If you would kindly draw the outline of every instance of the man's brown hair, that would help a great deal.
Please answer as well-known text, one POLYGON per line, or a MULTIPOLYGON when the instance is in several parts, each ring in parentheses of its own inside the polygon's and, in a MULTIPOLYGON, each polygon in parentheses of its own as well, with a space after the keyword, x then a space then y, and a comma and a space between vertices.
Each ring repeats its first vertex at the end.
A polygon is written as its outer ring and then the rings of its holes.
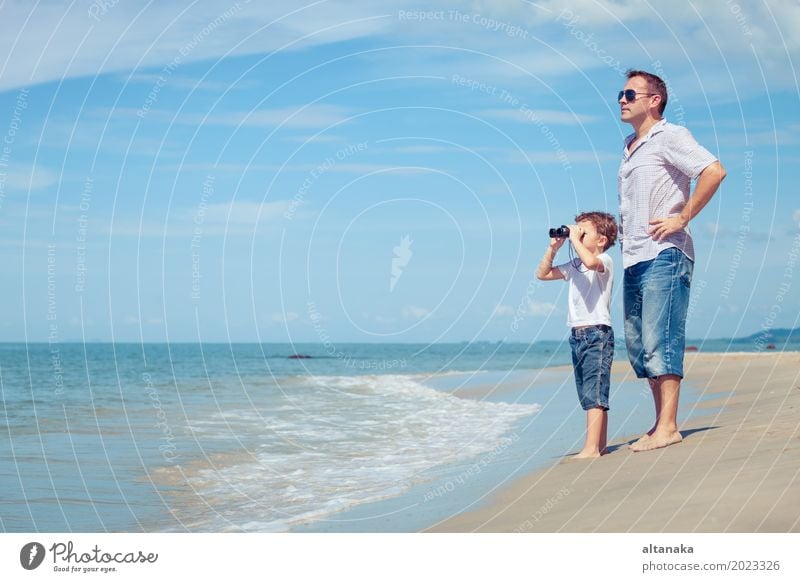
POLYGON ((576 224, 582 221, 590 221, 594 226, 599 234, 606 236, 607 242, 604 251, 611 247, 615 244, 617 238, 618 230, 617 224, 615 218, 610 214, 598 211, 583 212, 575 217, 576 224))
POLYGON ((663 116, 664 111, 666 107, 668 99, 668 93, 666 83, 659 77, 651 73, 645 71, 629 69, 626 73, 628 79, 635 77, 642 77, 647 81, 649 93, 660 95, 661 99, 658 110, 659 114, 663 116))

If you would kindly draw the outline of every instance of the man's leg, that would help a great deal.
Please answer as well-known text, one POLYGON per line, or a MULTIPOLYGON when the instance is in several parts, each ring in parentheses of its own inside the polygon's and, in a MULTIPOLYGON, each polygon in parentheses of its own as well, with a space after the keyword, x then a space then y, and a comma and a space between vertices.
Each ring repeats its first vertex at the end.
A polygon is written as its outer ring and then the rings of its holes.
MULTIPOLYGON (((642 338, 642 320, 643 286, 650 261, 625 269, 623 284, 624 330, 627 351, 631 365, 637 377, 642 378, 646 377, 644 361, 644 348, 642 338)), ((656 408, 656 422, 650 430, 641 438, 646 439, 655 429, 660 408, 660 393, 656 389, 653 380, 648 380, 652 392, 656 408)))
POLYGON ((661 448, 681 442, 682 438, 677 425, 677 415, 680 391, 681 376, 673 375, 664 375, 652 380, 655 387, 653 391, 654 397, 660 399, 660 409, 657 413, 657 420, 654 428, 647 438, 643 438, 630 446, 631 450, 638 452, 661 448))
POLYGON ((667 249, 656 258, 643 286, 642 337, 645 361, 656 410, 656 422, 648 437, 639 440, 630 447, 633 451, 643 451, 661 448, 681 441, 682 437, 678 431, 677 416, 681 380, 683 375, 683 360, 685 340, 685 326, 688 307, 690 283, 693 265, 679 249, 667 249))
POLYGON ((652 427, 640 438, 629 446, 628 448, 632 450, 636 450, 656 431, 661 414, 662 407, 661 406, 662 399, 661 394, 661 389, 655 378, 647 378, 648 385, 652 395, 655 408, 655 419, 652 427))
POLYGON ((645 436, 649 436, 655 432, 658 425, 658 419, 661 418, 661 390, 655 378, 647 378, 647 384, 650 388, 650 392, 653 396, 653 404, 655 407, 656 418, 652 426, 645 436))
POLYGON ((669 374, 660 377, 656 379, 656 385, 659 389, 661 408, 656 428, 656 432, 677 432, 677 415, 680 392, 681 377, 676 375, 669 374))
POLYGON ((652 435, 655 431, 661 415, 662 406, 661 404, 662 400, 660 387, 655 378, 648 378, 647 381, 653 398, 655 409, 655 420, 653 425, 647 433, 648 436, 652 435))

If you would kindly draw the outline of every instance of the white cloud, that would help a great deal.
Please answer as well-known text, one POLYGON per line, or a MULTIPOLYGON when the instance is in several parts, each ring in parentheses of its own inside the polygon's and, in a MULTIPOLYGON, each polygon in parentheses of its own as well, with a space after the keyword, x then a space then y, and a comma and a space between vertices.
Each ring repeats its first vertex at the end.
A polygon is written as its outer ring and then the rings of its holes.
POLYGON ((373 173, 387 173, 410 174, 423 174, 431 172, 431 168, 408 166, 403 166, 383 164, 355 163, 340 163, 330 167, 328 171, 333 172, 362 175, 373 173))
MULTIPOLYGON (((534 45, 541 50, 509 50, 517 44, 496 35, 502 41, 483 49, 500 60, 493 63, 486 61, 471 69, 477 78, 490 79, 501 77, 527 79, 532 78, 549 88, 565 75, 584 77, 587 87, 594 84, 592 69, 613 72, 621 77, 627 68, 641 68, 661 74, 672 88, 686 95, 713 96, 716 102, 769 93, 777 89, 796 91, 796 75, 786 74, 793 66, 790 56, 800 51, 800 11, 795 0, 778 0, 754 3, 737 2, 694 2, 684 10, 676 10, 672 4, 621 0, 536 0, 536 11, 526 2, 491 0, 474 5, 482 14, 520 25, 541 44, 534 45), (502 65, 503 59, 517 66, 502 65)), ((473 41, 466 41, 465 46, 476 48, 473 41)), ((602 95, 604 89, 591 87, 602 95)))
POLYGON ((340 142, 344 140, 341 136, 326 134, 319 134, 317 135, 297 135, 284 138, 286 141, 304 144, 317 143, 329 143, 340 142))
MULTIPOLYGON (((163 320, 159 317, 155 317, 151 316, 146 318, 143 323, 148 326, 158 326, 163 324, 163 320)), ((124 319, 124 324, 128 326, 138 326, 140 322, 139 318, 137 316, 129 314, 124 319)))
POLYGON ((442 153, 463 152, 465 149, 452 146, 428 145, 414 145, 410 146, 403 146, 395 148, 394 151, 398 153, 442 153))
POLYGON ((502 317, 514 315, 515 311, 513 307, 506 305, 497 305, 494 310, 493 315, 502 317))
POLYGON ((290 312, 278 312, 272 313, 271 317, 273 322, 280 324, 285 324, 289 322, 297 320, 300 316, 295 312, 288 311, 290 312))
POLYGON ((475 113, 480 116, 501 119, 506 119, 518 122, 523 122, 550 125, 580 125, 597 121, 596 117, 563 110, 535 109, 524 109, 519 108, 513 109, 486 109, 475 113))
POLYGON ((4 181, 4 187, 6 191, 12 192, 16 191, 23 192, 42 189, 46 188, 58 182, 58 174, 46 168, 39 166, 26 166, 18 164, 14 164, 13 169, 9 169, 5 174, 4 181))
POLYGON ((589 26, 603 26, 614 25, 624 22, 634 22, 654 15, 654 9, 652 5, 636 0, 613 1, 609 0, 572 0, 564 1, 545 0, 536 3, 549 11, 549 14, 559 22, 574 22, 589 26))
POLYGON ((291 201, 284 200, 271 202, 244 202, 246 201, 212 204, 208 205, 202 217, 204 223, 223 224, 254 225, 258 223, 263 223, 282 216, 291 206, 291 201))
POLYGON ((181 116, 177 121, 191 125, 195 125, 200 123, 232 126, 267 127, 277 127, 309 129, 314 128, 326 128, 344 121, 350 115, 346 109, 335 105, 318 104, 312 105, 259 110, 248 112, 235 112, 227 114, 214 114, 206 116, 194 115, 181 116))
MULTIPOLYGON (((316 170, 320 174, 321 163, 303 164, 265 164, 255 163, 251 164, 233 163, 215 164, 210 162, 207 163, 163 164, 159 169, 171 172, 181 172, 193 170, 198 170, 210 172, 222 172, 239 174, 250 172, 288 173, 292 172, 309 173, 316 170)), ((431 172, 431 168, 369 163, 344 163, 340 162, 329 166, 325 166, 324 172, 360 175, 379 172, 405 174, 422 174, 431 172)))
POLYGON ((185 237, 190 238, 196 234, 196 228, 201 227, 203 236, 253 236, 256 226, 262 227, 274 221, 282 219, 284 212, 290 208, 292 201, 286 200, 269 202, 236 202, 209 204, 200 215, 197 208, 184 208, 175 212, 166 225, 163 220, 145 219, 140 224, 140 220, 119 218, 112 224, 98 225, 99 232, 111 236, 154 237, 185 237))
POLYGON ((128 107, 120 107, 94 110, 102 116, 112 116, 118 119, 126 119, 137 121, 143 118, 152 121, 193 126, 208 125, 215 125, 235 127, 281 128, 298 129, 324 129, 344 121, 353 114, 349 110, 338 105, 322 104, 288 106, 280 108, 256 109, 249 111, 234 111, 223 113, 200 114, 196 113, 179 113, 155 108, 144 110, 128 107))
POLYGON ((542 317, 550 315, 556 311, 556 307, 555 304, 548 302, 541 302, 530 299, 528 301, 528 314, 535 317, 542 317))
POLYGON ((568 0, 443 2, 444 19, 422 22, 398 18, 399 11, 432 10, 431 4, 413 0, 384 0, 380 2, 331 0, 301 6, 288 0, 226 4, 199 0, 187 7, 180 3, 105 3, 29 2, 9 0, 0 9, 0 53, 6 55, 0 77, 0 90, 82 76, 135 71, 138 76, 159 73, 170 63, 178 63, 167 75, 175 75, 177 86, 186 82, 176 73, 178 67, 201 60, 213 63, 225 57, 301 50, 330 43, 380 36, 396 44, 421 44, 434 41, 442 50, 407 50, 401 60, 393 53, 375 53, 359 57, 365 62, 390 64, 379 69, 384 74, 441 72, 444 79, 461 70, 481 79, 519 79, 537 87, 559 92, 563 77, 582 77, 591 85, 592 69, 609 70, 609 57, 620 67, 651 67, 660 60, 668 77, 684 95, 713 93, 717 98, 769 93, 776 87, 794 90, 795 76, 787 73, 791 56, 800 50, 800 14, 795 0, 748 3, 693 2, 684 10, 675 10, 672 4, 643 3, 637 0, 568 0), (89 9, 106 4, 110 6, 92 19, 89 9), (467 21, 447 17, 449 9, 457 10, 467 21), (766 83, 752 82, 764 73, 766 83))
POLYGON ((701 226, 702 232, 716 239, 738 239, 742 241, 763 241, 770 240, 771 236, 767 233, 751 228, 748 223, 744 229, 745 224, 728 226, 717 223, 710 222, 705 223, 701 226))
POLYGON ((522 152, 514 151, 510 152, 509 161, 513 163, 530 164, 562 164, 585 163, 599 163, 605 160, 615 160, 619 159, 619 154, 599 151, 587 150, 552 150, 550 151, 530 151, 522 152))
POLYGON ((158 73, 149 73, 139 72, 134 73, 129 76, 119 75, 119 82, 133 84, 141 84, 153 86, 163 84, 164 88, 197 91, 201 90, 208 91, 225 92, 231 90, 253 89, 259 86, 253 79, 239 80, 235 82, 218 81, 207 79, 197 78, 179 75, 170 75, 167 79, 158 73))
POLYGON ((386 26, 385 9, 376 10, 367 3, 353 3, 340 1, 316 2, 301 7, 289 1, 219 3, 212 0, 198 0, 188 8, 181 3, 161 2, 143 5, 137 2, 99 3, 33 3, 12 0, 3 4, 0 14, 0 54, 6 55, 0 81, 0 90, 69 78, 148 68, 160 68, 174 62, 179 66, 202 60, 214 60, 226 56, 265 53, 276 50, 299 50, 309 46, 353 39, 380 33, 386 26), (93 5, 109 5, 101 11, 90 12, 93 5))
POLYGON ((404 318, 409 319, 422 319, 430 315, 430 310, 421 307, 413 306, 407 306, 402 309, 401 314, 404 318))

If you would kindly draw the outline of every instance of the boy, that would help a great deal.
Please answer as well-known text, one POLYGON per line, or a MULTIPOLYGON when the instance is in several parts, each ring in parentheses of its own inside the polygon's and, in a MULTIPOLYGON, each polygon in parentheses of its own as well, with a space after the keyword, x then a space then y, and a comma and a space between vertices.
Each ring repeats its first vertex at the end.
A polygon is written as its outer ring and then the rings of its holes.
POLYGON ((607 414, 609 406, 610 371, 614 353, 614 335, 611 327, 610 306, 613 281, 613 261, 605 251, 615 244, 618 230, 614 217, 604 212, 588 212, 577 215, 575 224, 569 226, 569 239, 578 257, 572 261, 553 267, 553 260, 566 238, 552 238, 537 270, 537 277, 541 280, 565 279, 569 282, 568 303, 568 324, 571 329, 570 341, 577 390, 581 406, 587 413, 587 430, 584 448, 573 458, 580 459, 595 458, 607 453, 607 414))

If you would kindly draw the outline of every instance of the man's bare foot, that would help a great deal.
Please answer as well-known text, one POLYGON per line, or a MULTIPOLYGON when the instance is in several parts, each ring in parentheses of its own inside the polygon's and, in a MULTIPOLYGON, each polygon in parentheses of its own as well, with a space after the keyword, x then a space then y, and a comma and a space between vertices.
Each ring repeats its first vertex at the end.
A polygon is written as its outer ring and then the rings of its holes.
POLYGON ((635 452, 639 452, 663 448, 675 444, 679 443, 683 440, 680 432, 676 431, 668 433, 655 433, 649 436, 641 438, 628 447, 635 452))
POLYGON ((646 433, 634 442, 627 447, 631 450, 636 450, 636 448, 643 446, 650 438, 650 433, 646 433))

